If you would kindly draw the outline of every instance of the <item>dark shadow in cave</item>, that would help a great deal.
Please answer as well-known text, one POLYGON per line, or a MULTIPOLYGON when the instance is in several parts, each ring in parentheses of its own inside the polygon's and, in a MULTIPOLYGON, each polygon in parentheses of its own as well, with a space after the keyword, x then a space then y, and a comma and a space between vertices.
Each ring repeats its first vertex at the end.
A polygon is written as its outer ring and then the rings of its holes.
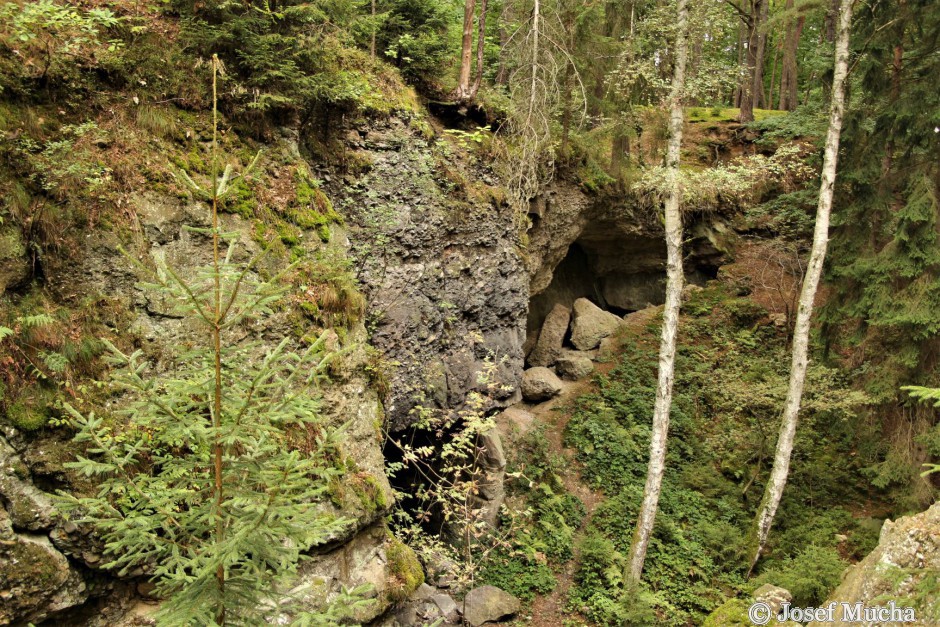
MULTIPOLYGON (((555 305, 560 304, 570 308, 578 298, 587 298, 600 307, 621 316, 650 306, 661 305, 665 298, 665 270, 666 254, 664 241, 656 238, 625 234, 612 224, 596 223, 585 230, 575 242, 570 245, 565 256, 554 269, 552 280, 546 289, 531 297, 527 322, 527 336, 530 341, 537 335, 546 317, 555 305)), ((690 246, 685 265, 685 279, 687 284, 702 285, 718 276, 718 261, 709 254, 695 253, 695 246, 690 246)))

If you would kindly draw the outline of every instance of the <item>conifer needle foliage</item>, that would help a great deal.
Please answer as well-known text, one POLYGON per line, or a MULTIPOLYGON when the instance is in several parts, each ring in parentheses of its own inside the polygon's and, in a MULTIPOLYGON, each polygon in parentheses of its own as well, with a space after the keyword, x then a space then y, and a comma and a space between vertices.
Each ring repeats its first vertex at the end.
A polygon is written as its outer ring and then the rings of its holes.
POLYGON ((213 261, 188 278, 164 263, 158 263, 150 282, 142 285, 172 306, 176 314, 199 329, 193 346, 175 354, 175 369, 157 372, 139 350, 127 355, 108 342, 113 370, 111 381, 122 407, 113 416, 85 415, 66 405, 77 431, 76 440, 88 449, 71 467, 98 482, 97 493, 82 498, 63 494, 63 510, 94 527, 111 559, 106 566, 124 575, 142 572, 150 576, 163 603, 157 619, 165 625, 257 625, 275 619, 279 624, 314 625, 335 624, 345 608, 337 606, 320 615, 298 612, 297 603, 308 591, 296 586, 297 565, 307 550, 341 534, 350 521, 326 514, 320 503, 331 479, 340 472, 332 462, 339 431, 329 430, 322 417, 316 389, 331 355, 323 351, 323 337, 301 353, 291 351, 289 337, 270 350, 258 343, 236 340, 248 320, 267 315, 285 290, 279 276, 265 282, 251 272, 252 265, 233 262, 237 235, 221 230, 216 208, 231 186, 233 174, 229 167, 220 174, 214 149, 211 187, 199 195, 211 206, 212 228, 193 229, 212 240, 213 261), (289 435, 300 430, 311 450, 292 450, 289 435))

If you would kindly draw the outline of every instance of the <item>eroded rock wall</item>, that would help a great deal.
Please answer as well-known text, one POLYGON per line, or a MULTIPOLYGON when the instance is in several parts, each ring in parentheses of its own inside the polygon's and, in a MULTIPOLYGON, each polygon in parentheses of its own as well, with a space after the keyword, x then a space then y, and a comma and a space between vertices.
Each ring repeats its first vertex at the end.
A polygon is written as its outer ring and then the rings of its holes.
MULTIPOLYGON (((0 419, 5 431, 0 436, 0 625, 68 619, 83 613, 80 606, 119 591, 124 597, 108 603, 109 625, 119 624, 122 611, 135 605, 127 599, 134 587, 122 585, 117 574, 103 567, 110 560, 92 530, 60 519, 48 490, 93 490, 64 466, 79 450, 69 442, 69 431, 41 429, 28 435, 0 419)), ((206 235, 184 227, 208 227, 210 217, 206 206, 148 189, 134 195, 133 222, 127 230, 92 229, 84 236, 82 253, 66 261, 48 256, 44 263, 42 288, 48 297, 61 305, 105 297, 111 305, 98 311, 98 322, 110 328, 117 344, 143 349, 157 373, 172 370, 174 350, 205 340, 198 328, 176 314, 170 303, 136 285, 140 278, 129 255, 145 265, 163 259, 187 279, 211 259, 211 242, 206 235)), ((383 520, 394 499, 384 469, 380 428, 384 418, 381 401, 365 370, 367 331, 361 321, 331 338, 335 348, 350 347, 337 367, 331 367, 331 381, 323 388, 323 408, 332 427, 346 426, 339 456, 349 470, 322 504, 322 511, 351 520, 344 532, 325 543, 303 574, 321 592, 309 598, 312 607, 336 595, 343 588, 370 582, 376 601, 358 617, 364 622, 382 613, 400 592, 387 588, 396 578, 387 550, 392 540, 383 520)), ((261 351, 275 348, 286 336, 300 348, 301 335, 314 327, 289 299, 271 315, 255 318, 226 339, 232 342, 259 342, 261 351)), ((261 250, 253 236, 253 223, 236 215, 220 215, 223 230, 240 234, 235 259, 246 261, 261 250)), ((341 236, 325 245, 313 230, 304 233, 299 246, 311 257, 331 246, 333 256, 340 259, 347 253, 341 236)), ((258 269, 269 274, 287 264, 287 260, 270 254, 258 269)), ((2 271, 6 287, 14 284, 11 272, 2 271)), ((296 145, 275 148, 283 153, 297 153, 296 145)))
POLYGON ((347 136, 347 145, 357 163, 365 163, 368 170, 357 177, 347 176, 331 184, 336 205, 351 224, 350 237, 359 277, 367 296, 372 344, 386 357, 392 386, 386 404, 391 430, 399 430, 414 422, 416 405, 442 409, 459 408, 470 391, 482 387, 477 378, 487 360, 498 362, 497 382, 511 387, 496 397, 496 404, 508 404, 519 398, 516 388, 521 372, 529 289, 511 209, 500 199, 496 175, 486 163, 468 154, 457 142, 430 134, 400 118, 357 125, 347 136))

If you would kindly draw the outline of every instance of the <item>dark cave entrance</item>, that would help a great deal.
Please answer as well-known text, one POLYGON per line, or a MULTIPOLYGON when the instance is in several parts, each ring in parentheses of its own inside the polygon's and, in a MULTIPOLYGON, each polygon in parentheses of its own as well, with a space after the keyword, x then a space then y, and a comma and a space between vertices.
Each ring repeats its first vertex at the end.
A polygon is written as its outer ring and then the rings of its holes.
MULTIPOLYGON (((587 298, 603 309, 621 316, 651 306, 662 305, 665 299, 666 265, 665 243, 660 239, 645 236, 625 234, 613 224, 600 223, 590 226, 569 247, 564 257, 553 270, 551 283, 544 290, 531 296, 527 321, 527 345, 533 344, 548 313, 559 303, 570 308, 578 298, 587 298)), ((714 249, 693 243, 688 246, 684 267, 686 283, 700 285, 717 277, 719 264, 713 253, 714 249)))

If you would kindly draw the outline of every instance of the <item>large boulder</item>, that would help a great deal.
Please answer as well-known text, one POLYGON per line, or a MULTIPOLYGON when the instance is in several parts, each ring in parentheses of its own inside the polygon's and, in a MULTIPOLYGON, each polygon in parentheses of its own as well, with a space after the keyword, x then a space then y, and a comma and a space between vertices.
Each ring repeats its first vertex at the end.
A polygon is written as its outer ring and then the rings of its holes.
POLYGON ((535 347, 528 357, 528 361, 531 366, 551 366, 559 356, 562 350, 564 338, 567 332, 571 315, 569 309, 561 304, 556 304, 545 319, 535 347))
POLYGON ((569 351, 562 354, 556 361, 555 368, 558 374, 563 378, 569 380, 579 380, 585 378, 593 372, 594 368, 593 360, 585 354, 579 351, 569 351))
POLYGON ((496 622, 514 615, 519 611, 521 605, 519 599, 495 586, 483 586, 471 590, 465 598, 463 615, 465 620, 473 627, 478 627, 489 622, 496 622))
MULTIPOLYGON (((858 602, 867 607, 887 605, 886 599, 895 599, 897 607, 913 607, 919 625, 940 625, 940 594, 937 589, 936 573, 940 571, 940 503, 936 503, 928 510, 919 514, 900 518, 894 522, 887 520, 883 525, 878 546, 860 562, 847 570, 842 582, 831 595, 825 606, 832 602, 837 602, 834 623, 823 623, 829 625, 858 624, 844 614, 845 603, 851 607, 858 602)), ((810 625, 823 624, 811 621, 810 625)))
POLYGON ((622 320, 614 314, 603 310, 586 298, 582 298, 575 301, 573 307, 573 320, 571 326, 571 343, 579 350, 591 350, 597 347, 603 339, 613 334, 621 324, 622 320))
POLYGON ((537 367, 528 369, 524 373, 521 386, 523 398, 527 401, 534 402, 542 402, 560 394, 563 385, 561 381, 555 373, 546 367, 537 367))
POLYGON ((504 453, 499 431, 494 427, 481 434, 479 438, 478 460, 477 469, 478 492, 473 498, 474 509, 480 509, 480 517, 491 529, 495 529, 498 524, 499 511, 505 500, 505 475, 507 461, 504 453))

